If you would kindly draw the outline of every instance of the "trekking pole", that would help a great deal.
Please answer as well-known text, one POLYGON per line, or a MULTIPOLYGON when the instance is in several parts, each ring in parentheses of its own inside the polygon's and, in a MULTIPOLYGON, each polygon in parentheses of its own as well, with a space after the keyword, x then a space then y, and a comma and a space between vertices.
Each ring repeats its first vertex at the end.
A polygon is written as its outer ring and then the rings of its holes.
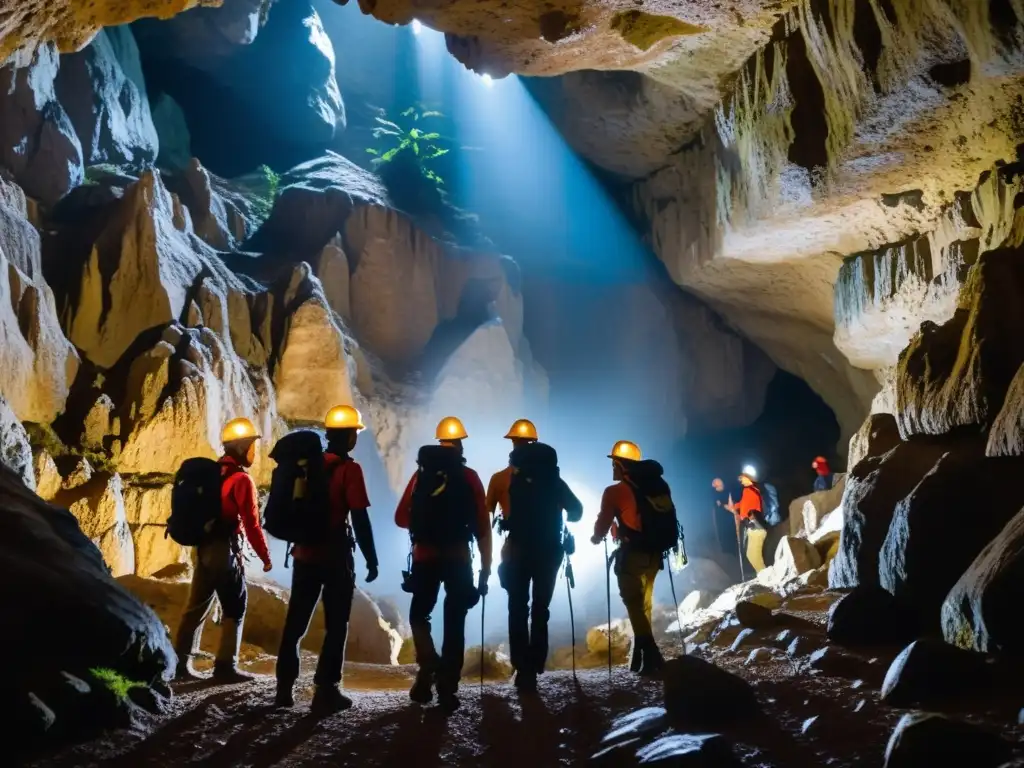
POLYGON ((484 679, 484 664, 485 656, 484 637, 485 617, 486 595, 481 596, 481 640, 480 663, 480 688, 481 696, 483 695, 484 679))
POLYGON ((737 515, 736 520, 736 532, 738 551, 739 564, 741 576, 741 581, 746 581, 743 560, 741 529, 739 517, 737 515))
POLYGON ((576 671, 576 667, 575 644, 576 640, 572 597, 571 597, 574 586, 574 576, 571 564, 567 556, 565 570, 567 589, 568 604, 570 615, 571 638, 572 646, 572 672, 575 681, 577 676, 576 671))
POLYGON ((672 573, 671 562, 667 553, 665 557, 670 584, 677 621, 677 625, 682 653, 686 656, 686 646, 683 634, 683 630, 679 612, 679 603, 677 599, 672 573))
POLYGON ((612 674, 612 634, 611 619, 610 596, 610 578, 611 560, 608 551, 608 546, 607 537, 604 540, 604 548, 606 560, 606 596, 608 627, 608 670, 609 682, 611 682, 612 674))

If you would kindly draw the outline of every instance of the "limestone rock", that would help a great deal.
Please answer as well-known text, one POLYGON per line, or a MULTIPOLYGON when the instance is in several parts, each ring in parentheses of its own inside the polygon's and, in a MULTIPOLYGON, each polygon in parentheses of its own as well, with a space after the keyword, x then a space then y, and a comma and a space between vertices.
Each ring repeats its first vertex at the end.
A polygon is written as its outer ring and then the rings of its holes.
POLYGON ((4 550, 0 562, 0 576, 5 584, 18 585, 4 594, 8 620, 23 629, 0 638, 0 651, 22 661, 7 670, 2 688, 5 694, 64 671, 83 677, 94 667, 111 668, 131 680, 151 681, 171 672, 176 660, 161 621, 112 579, 96 547, 82 531, 72 514, 44 503, 21 483, 12 471, 0 466, 0 545, 4 550), (74 627, 74 643, 68 643, 68 627, 74 627))
POLYGON ((251 24, 252 2, 234 3, 218 12, 226 17, 238 12, 237 23, 215 24, 218 29, 230 29, 231 41, 216 31, 216 44, 208 44, 207 26, 202 18, 181 20, 171 26, 146 20, 134 25, 149 78, 176 100, 189 118, 192 148, 197 156, 205 158, 213 171, 231 178, 252 169, 271 153, 295 163, 328 146, 334 138, 336 129, 345 127, 345 111, 335 73, 335 53, 319 16, 308 0, 279 0, 271 5, 257 7, 257 14, 266 9, 266 18, 257 36, 251 24), (289 51, 289 66, 280 66, 279 55, 282 50, 289 51), (240 45, 233 40, 248 40, 240 45))
POLYGON ((0 253, 0 340, 4 355, 0 373, 0 393, 21 420, 46 424, 52 421, 63 409, 79 365, 79 358, 74 348, 64 336, 59 325, 53 293, 40 277, 31 282, 0 253))
POLYGON ((964 572, 945 598, 941 615, 943 635, 946 641, 962 648, 975 651, 1014 654, 1021 646, 1020 634, 1017 629, 1020 610, 1019 591, 1020 579, 1024 573, 1024 510, 1016 514, 979 554, 964 572))
POLYGON ((172 485, 145 485, 128 483, 124 490, 124 502, 127 523, 131 532, 135 554, 135 575, 142 577, 186 575, 192 569, 191 552, 166 535, 166 523, 170 514, 172 485))
POLYGON ((201 242, 183 222, 181 230, 174 221, 180 214, 180 204, 170 195, 156 171, 147 170, 136 183, 130 185, 94 245, 83 268, 76 301, 72 303, 70 338, 91 361, 104 368, 112 367, 142 331, 183 318, 188 308, 189 293, 200 273, 205 271, 227 291, 235 290, 245 293, 245 288, 212 251, 201 242))
POLYGON ((337 241, 341 238, 336 239, 324 246, 316 262, 314 270, 323 287, 325 297, 330 308, 346 322, 351 321, 350 288, 350 272, 347 258, 341 246, 337 241))
POLYGON ((13 61, 0 69, 0 117, 0 164, 11 171, 19 184, 29 195, 47 204, 54 203, 83 180, 82 149, 71 122, 56 96, 54 85, 60 64, 56 49, 48 44, 37 49, 30 63, 20 67, 13 61))
POLYGON ((941 326, 926 323, 901 355, 897 373, 897 415, 901 436, 905 439, 918 434, 943 435, 959 427, 975 426, 985 428, 992 425, 1003 403, 1013 378, 1024 359, 1024 343, 1018 331, 1024 321, 1024 311, 1011 299, 1024 285, 1024 272, 1017 269, 1016 251, 998 250, 984 254, 973 267, 961 292, 958 308, 953 318, 941 326))
POLYGON ((896 447, 900 440, 899 430, 895 418, 889 413, 872 413, 865 421, 861 428, 850 441, 847 465, 852 468, 865 458, 881 456, 896 447))
POLYGON ((1009 761, 1013 752, 1011 746, 997 735, 966 722, 952 720, 935 713, 913 712, 904 715, 896 726, 886 748, 884 768, 911 768, 915 766, 948 763, 953 761, 983 768, 998 768, 1009 761))
POLYGON ((53 457, 43 449, 36 454, 33 465, 34 469, 35 489, 40 498, 46 501, 51 501, 61 489, 62 478, 53 457))
POLYGON ((61 490, 53 499, 54 504, 68 508, 77 521, 83 534, 96 545, 112 576, 117 577, 133 573, 135 568, 134 546, 126 517, 121 476, 106 472, 93 473, 85 483, 61 490))
MULTIPOLYGON (((964 650, 935 639, 921 638, 909 645, 891 662, 880 691, 881 700, 890 706, 903 708, 917 706, 938 709, 959 703, 969 697, 991 695, 1001 688, 1005 691, 1013 685, 999 685, 999 677, 1005 673, 992 657, 964 650)), ((1007 681, 1013 676, 1007 675, 1007 681)))
POLYGON ((465 653, 461 679, 470 681, 474 680, 479 681, 482 668, 484 678, 506 681, 512 677, 513 669, 508 655, 499 648, 492 646, 485 646, 482 650, 479 645, 467 649, 465 653))
POLYGON ((829 585, 834 588, 848 588, 879 583, 879 555, 888 533, 896 505, 909 494, 920 481, 935 465, 949 447, 941 441, 917 440, 909 443, 902 443, 884 455, 863 460, 849 473, 842 501, 843 524, 838 551, 829 573, 829 585))
POLYGON ((775 619, 771 609, 750 601, 741 601, 736 604, 735 612, 737 620, 745 627, 756 629, 768 628, 775 624, 775 619))
POLYGON ((925 630, 938 632, 941 607, 947 594, 975 558, 1019 510, 1020 500, 1005 492, 1001 486, 1007 477, 1013 477, 1024 471, 1023 459, 1016 458, 996 459, 984 457, 984 442, 969 440, 950 443, 935 465, 906 497, 896 505, 886 538, 880 551, 879 572, 881 586, 918 611, 925 630), (966 509, 973 510, 968 519, 963 518, 966 509))
MULTIPOLYGON (((37 484, 33 466, 32 452, 27 433, 22 425, 0 394, 0 464, 6 467, 25 484, 27 488, 34 490, 37 484)), ((49 491, 49 483, 45 489, 49 491)))
POLYGON ((312 274, 309 266, 304 263, 294 269, 284 300, 284 311, 288 313, 274 372, 278 409, 283 418, 294 420, 321 421, 329 409, 338 404, 353 404, 355 400, 356 363, 352 353, 356 345, 343 331, 325 297, 322 285, 312 274))
POLYGON ((282 175, 280 195, 269 217, 246 246, 252 250, 285 254, 297 259, 312 259, 340 232, 345 234, 347 254, 355 259, 362 245, 359 237, 352 239, 346 231, 346 223, 354 209, 366 205, 388 208, 390 204, 387 191, 378 177, 334 152, 327 152, 322 156, 298 165, 282 175))
POLYGON ((84 50, 62 57, 56 81, 56 94, 69 117, 81 146, 85 166, 100 164, 125 165, 140 169, 155 162, 159 147, 157 134, 153 123, 137 46, 131 29, 122 26, 102 30, 84 50))
POLYGON ((386 362, 400 364, 415 360, 430 339, 440 319, 439 305, 438 272, 444 255, 441 246, 397 212, 377 206, 361 206, 351 215, 344 234, 356 266, 351 281, 351 307, 353 330, 369 350, 386 362))
POLYGON ((632 630, 628 620, 622 619, 612 621, 610 633, 608 623, 588 629, 586 637, 586 644, 588 652, 597 655, 607 655, 609 646, 609 635, 612 648, 613 663, 624 663, 628 657, 632 641, 632 630))
POLYGON ((181 172, 169 176, 166 180, 167 188, 178 196, 189 211, 195 234, 212 247, 221 251, 233 250, 240 245, 255 228, 257 213, 252 198, 241 185, 232 185, 209 172, 198 159, 189 157, 179 167, 181 172))
POLYGON ((30 279, 38 281, 42 277, 41 254, 41 245, 39 233, 28 220, 28 204, 23 190, 16 184, 4 178, 5 174, 0 174, 0 253, 16 268, 30 279))
POLYGON ((694 656, 682 656, 666 662, 663 673, 665 706, 669 714, 696 723, 713 724, 756 716, 760 708, 753 690, 746 681, 708 662, 694 656))
POLYGON ((805 539, 788 536, 783 536, 780 540, 776 549, 773 565, 768 567, 756 576, 759 581, 766 584, 780 586, 804 573, 813 570, 821 565, 821 558, 815 547, 805 539))
POLYGON ((826 491, 815 492, 806 496, 799 497, 789 504, 789 515, 790 535, 803 538, 808 538, 816 532, 825 516, 840 507, 841 502, 846 483, 846 478, 845 474, 836 478, 834 485, 826 491))
POLYGON ((106 447, 105 442, 108 437, 119 435, 120 431, 118 418, 115 412, 115 405, 108 395, 101 395, 89 410, 85 418, 81 440, 82 446, 92 450, 101 451, 106 447))
POLYGON ((987 456, 1024 456, 1024 364, 1013 377, 1000 411, 996 416, 990 429, 986 451, 987 456))

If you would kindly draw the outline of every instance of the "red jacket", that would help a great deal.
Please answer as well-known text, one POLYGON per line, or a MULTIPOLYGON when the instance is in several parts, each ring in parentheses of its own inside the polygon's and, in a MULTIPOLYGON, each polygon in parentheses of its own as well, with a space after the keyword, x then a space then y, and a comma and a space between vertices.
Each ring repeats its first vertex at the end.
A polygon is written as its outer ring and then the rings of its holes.
POLYGON ((219 461, 224 479, 221 486, 221 507, 223 516, 229 527, 236 535, 243 533, 258 556, 264 564, 270 564, 270 555, 264 534, 260 524, 255 483, 234 457, 224 456, 219 461))
MULTIPOLYGON (((464 467, 465 477, 472 490, 477 511, 477 540, 482 560, 481 570, 490 572, 492 559, 492 548, 490 518, 487 508, 485 489, 477 473, 472 469, 464 467)), ((395 521, 398 526, 407 530, 410 525, 412 509, 412 497, 418 475, 414 474, 409 481, 396 510, 395 521)), ((413 559, 418 562, 432 560, 440 555, 435 548, 422 544, 416 544, 413 549, 413 559)), ((468 545, 455 552, 445 553, 469 560, 469 549, 468 545)))

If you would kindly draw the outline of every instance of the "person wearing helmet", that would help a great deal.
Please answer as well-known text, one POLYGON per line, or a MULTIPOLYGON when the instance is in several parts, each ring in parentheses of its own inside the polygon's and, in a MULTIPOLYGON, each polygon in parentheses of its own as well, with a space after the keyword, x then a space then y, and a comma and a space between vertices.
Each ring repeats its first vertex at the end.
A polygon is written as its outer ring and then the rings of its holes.
POLYGON ((340 691, 344 654, 355 587, 355 565, 353 555, 353 536, 366 562, 368 584, 378 577, 378 562, 368 510, 370 505, 361 466, 349 455, 357 443, 358 435, 365 427, 358 410, 348 405, 339 405, 329 411, 324 421, 328 445, 323 459, 328 479, 328 538, 319 545, 295 545, 292 550, 294 561, 290 599, 277 662, 277 706, 287 707, 294 706, 293 688, 299 672, 299 645, 306 632, 318 601, 324 600, 325 633, 314 678, 315 690, 311 709, 315 714, 324 715, 348 709, 353 702, 340 691))
POLYGON ((817 456, 812 463, 811 468, 815 470, 816 476, 813 487, 814 492, 825 491, 831 489, 833 485, 833 474, 825 457, 821 456, 817 456))
POLYGON ((608 457, 612 460, 614 484, 607 487, 602 496, 600 509, 591 542, 598 545, 610 531, 619 546, 615 558, 615 571, 622 599, 632 626, 634 638, 630 667, 632 671, 645 676, 656 675, 665 663, 653 635, 652 620, 653 594, 656 577, 663 566, 662 556, 630 547, 628 532, 642 530, 640 515, 635 494, 629 480, 630 473, 640 466, 643 458, 639 445, 628 441, 618 441, 608 457))
POLYGON ((491 564, 491 529, 484 488, 478 474, 464 463, 463 442, 468 436, 462 423, 457 417, 446 417, 436 426, 437 445, 422 446, 417 457, 418 469, 408 483, 395 513, 396 525, 409 531, 412 544, 412 564, 406 588, 412 595, 409 617, 419 669, 409 695, 414 702, 427 705, 433 698, 435 685, 439 703, 445 711, 451 712, 459 707, 457 692, 465 651, 465 625, 467 612, 487 590, 491 564), (445 589, 443 647, 439 657, 431 635, 431 618, 442 584, 445 589), (478 585, 474 589, 470 543, 473 539, 477 540, 481 556, 481 568, 478 585))
POLYGON ((742 491, 739 502, 729 509, 736 515, 746 535, 746 557, 757 574, 766 568, 763 556, 763 548, 767 535, 767 531, 763 517, 763 502, 761 493, 757 485, 757 472, 753 466, 745 466, 738 478, 742 491))
POLYGON ((508 535, 502 548, 499 578, 508 595, 510 657, 515 673, 515 687, 523 693, 536 690, 537 675, 544 671, 548 653, 548 633, 549 609, 563 557, 563 510, 569 522, 578 522, 582 516, 582 505, 559 475, 556 452, 549 446, 539 443, 536 429, 530 421, 522 419, 515 422, 505 436, 513 445, 509 466, 494 475, 488 485, 487 508, 490 515, 501 509, 501 527, 508 535), (520 511, 513 507, 513 500, 526 509, 520 511))
POLYGON ((226 424, 221 435, 224 453, 218 462, 221 472, 221 517, 223 525, 195 548, 193 557, 194 571, 187 602, 177 631, 175 649, 178 657, 177 678, 196 678, 191 668, 191 659, 199 645, 203 622, 216 596, 222 609, 221 640, 216 656, 213 676, 216 681, 231 683, 243 682, 254 677, 239 670, 237 664, 247 600, 242 553, 242 532, 262 562, 264 573, 272 569, 270 554, 260 522, 255 483, 245 470, 254 463, 259 435, 252 421, 237 417, 226 424))

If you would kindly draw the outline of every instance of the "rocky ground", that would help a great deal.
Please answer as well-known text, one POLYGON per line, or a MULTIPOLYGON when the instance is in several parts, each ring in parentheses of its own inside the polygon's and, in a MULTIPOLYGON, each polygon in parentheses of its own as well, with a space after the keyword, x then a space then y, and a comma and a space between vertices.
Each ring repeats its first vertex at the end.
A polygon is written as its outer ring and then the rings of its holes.
MULTIPOLYGON (((345 683, 356 704, 351 711, 321 720, 309 717, 311 655, 307 656, 296 709, 273 709, 272 656, 248 657, 246 668, 269 675, 245 686, 227 687, 201 683, 175 684, 171 710, 163 716, 137 714, 134 727, 37 759, 31 766, 245 765, 250 766, 350 765, 373 766, 423 765, 536 766, 573 765, 591 760, 600 765, 637 765, 634 753, 657 745, 668 752, 665 764, 691 766, 851 766, 882 763, 891 734, 911 708, 890 706, 894 685, 882 682, 900 647, 877 648, 865 653, 839 647, 827 639, 828 610, 844 594, 811 586, 785 599, 775 612, 746 601, 721 619, 709 622, 688 637, 689 658, 706 661, 735 676, 720 677, 700 660, 695 669, 670 669, 665 682, 640 680, 618 665, 610 681, 604 669, 579 670, 576 681, 569 670, 555 670, 542 678, 539 697, 520 698, 506 681, 490 676, 482 689, 474 679, 463 679, 461 711, 447 718, 435 707, 412 706, 405 695, 415 668, 349 663, 345 683), (634 712, 623 734, 616 719, 634 712)), ((983 739, 943 722, 944 730, 956 737, 941 743, 949 755, 962 754, 965 766, 1001 765, 989 759, 994 749, 1009 761, 1013 749, 1024 755, 1017 722, 1018 700, 988 698, 984 708, 963 697, 955 707, 940 704, 933 685, 929 709, 949 709, 953 720, 970 722, 984 731, 983 739)), ((902 754, 896 749, 887 766, 923 765, 920 751, 905 735, 902 754)), ((678 652, 679 642, 667 637, 661 644, 670 656, 678 652)), ((930 669, 938 679, 952 668, 948 662, 930 669)))

